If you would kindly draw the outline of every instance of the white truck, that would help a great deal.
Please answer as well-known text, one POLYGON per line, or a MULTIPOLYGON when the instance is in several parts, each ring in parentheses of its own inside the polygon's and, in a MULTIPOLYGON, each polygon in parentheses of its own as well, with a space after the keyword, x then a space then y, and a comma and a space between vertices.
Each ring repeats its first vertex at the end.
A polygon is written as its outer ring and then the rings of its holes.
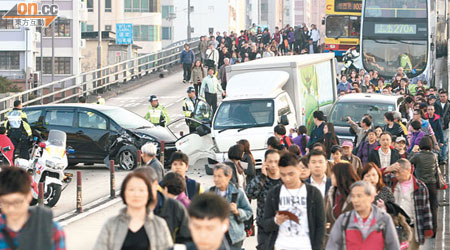
POLYGON ((202 121, 202 125, 197 128, 197 132, 181 137, 176 143, 177 149, 189 155, 190 165, 194 165, 199 159, 207 158, 210 164, 226 160, 228 149, 238 141, 242 139, 248 140, 257 165, 261 165, 267 145, 267 139, 273 135, 274 127, 279 124, 285 125, 288 132, 290 128, 296 128, 301 125, 305 125, 310 129, 314 126, 312 113, 320 108, 326 115, 336 99, 336 78, 334 54, 328 53, 324 54, 317 54, 266 58, 227 67, 227 95, 213 116, 210 107, 205 101, 199 101, 192 115, 193 119, 202 121))

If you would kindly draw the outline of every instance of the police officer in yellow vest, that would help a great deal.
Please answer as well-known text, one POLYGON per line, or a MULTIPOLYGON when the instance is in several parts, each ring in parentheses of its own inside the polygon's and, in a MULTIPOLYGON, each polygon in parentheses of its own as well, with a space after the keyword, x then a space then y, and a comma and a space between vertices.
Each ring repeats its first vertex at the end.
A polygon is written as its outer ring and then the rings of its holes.
POLYGON ((152 95, 148 101, 152 104, 150 105, 149 110, 145 116, 145 119, 149 121, 155 125, 156 126, 161 126, 165 127, 170 121, 170 120, 167 109, 163 106, 159 104, 158 99, 156 95, 152 95))
POLYGON ((28 151, 30 143, 30 138, 32 134, 31 128, 27 120, 27 115, 22 110, 22 104, 20 100, 14 101, 14 106, 13 110, 8 113, 6 117, 5 126, 7 130, 7 135, 11 140, 15 147, 16 151, 20 151, 18 158, 29 159, 29 153, 28 151))
MULTIPOLYGON (((195 88, 191 86, 187 89, 188 98, 187 96, 183 101, 182 106, 182 107, 185 118, 191 118, 191 114, 194 110, 197 100, 195 93, 195 88)), ((191 133, 195 131, 195 127, 189 119, 186 119, 186 124, 187 124, 189 128, 189 132, 191 133)))
POLYGON ((101 98, 103 97, 99 95, 98 97, 97 95, 97 100, 96 104, 103 105, 105 105, 106 102, 104 98, 101 98))

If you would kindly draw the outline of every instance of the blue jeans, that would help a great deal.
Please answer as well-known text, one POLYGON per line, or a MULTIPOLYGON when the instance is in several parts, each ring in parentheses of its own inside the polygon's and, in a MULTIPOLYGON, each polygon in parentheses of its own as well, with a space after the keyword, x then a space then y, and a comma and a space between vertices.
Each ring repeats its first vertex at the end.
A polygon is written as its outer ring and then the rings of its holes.
POLYGON ((449 133, 449 129, 445 129, 447 130, 443 130, 444 141, 443 145, 444 144, 441 148, 441 150, 439 154, 439 161, 447 161, 448 157, 448 147, 449 133))

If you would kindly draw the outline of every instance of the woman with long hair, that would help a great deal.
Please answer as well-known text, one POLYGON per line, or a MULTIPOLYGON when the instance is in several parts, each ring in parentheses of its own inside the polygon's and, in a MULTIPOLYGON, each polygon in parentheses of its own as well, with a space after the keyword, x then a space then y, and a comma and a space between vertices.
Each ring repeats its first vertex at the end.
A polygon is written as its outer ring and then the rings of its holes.
POLYGON ((305 156, 306 155, 306 151, 308 140, 309 142, 309 137, 307 134, 307 130, 306 126, 303 126, 303 125, 299 127, 297 132, 298 136, 293 139, 293 143, 298 146, 299 146, 301 152, 301 156, 305 156))
POLYGON ((350 186, 355 182, 361 180, 350 163, 345 163, 341 162, 333 166, 331 176, 332 185, 329 190, 327 194, 325 209, 326 212, 327 226, 326 225, 327 231, 331 229, 334 223, 341 214, 353 209, 350 196, 350 186))
POLYGON ((202 80, 205 78, 205 71, 202 63, 200 59, 197 59, 193 65, 192 68, 192 72, 190 81, 193 83, 195 89, 196 97, 198 97, 200 87, 201 87, 202 80))
POLYGON ((255 165, 256 167, 256 162, 251 152, 250 147, 248 140, 243 139, 241 140, 240 140, 236 143, 242 145, 244 150, 244 155, 242 159, 243 162, 247 163, 247 167, 245 171, 245 172, 247 176, 247 183, 248 183, 256 176, 256 172, 255 165))
POLYGON ((246 176, 245 171, 241 164, 241 161, 244 155, 244 146, 240 144, 236 144, 236 145, 231 146, 228 151, 228 157, 229 161, 223 162, 228 165, 232 168, 233 172, 232 176, 231 181, 236 187, 241 188, 245 190, 246 184, 246 176))
POLYGON ((332 146, 337 145, 339 145, 339 140, 335 133, 334 126, 334 124, 332 123, 326 123, 323 130, 324 132, 324 136, 323 143, 325 147, 326 151, 327 159, 329 159, 331 155, 331 150, 332 146))
POLYGON ((376 204, 377 206, 378 200, 382 200, 384 203, 391 202, 395 202, 395 199, 390 188, 386 186, 384 182, 383 181, 382 174, 378 167, 375 163, 371 162, 365 164, 361 174, 362 180, 363 180, 375 186, 377 194, 373 202, 375 206, 376 204))

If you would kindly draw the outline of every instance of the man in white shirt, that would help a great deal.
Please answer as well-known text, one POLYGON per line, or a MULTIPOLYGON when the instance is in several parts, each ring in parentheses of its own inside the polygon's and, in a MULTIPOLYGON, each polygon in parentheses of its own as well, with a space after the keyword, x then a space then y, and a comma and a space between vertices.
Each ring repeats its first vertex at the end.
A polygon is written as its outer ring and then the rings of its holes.
POLYGON ((300 177, 301 171, 301 167, 296 156, 292 154, 288 153, 280 157, 279 166, 280 176, 283 184, 272 188, 267 195, 262 226, 265 232, 270 234, 264 248, 265 249, 302 250, 315 250, 322 249, 325 230, 325 215, 322 195, 318 189, 306 183, 302 183, 300 177))
POLYGON ((320 39, 320 33, 317 29, 316 25, 314 24, 311 25, 310 37, 313 41, 314 48, 314 52, 316 53, 320 52, 318 50, 318 46, 320 39))
POLYGON ((209 68, 208 71, 208 75, 203 79, 200 90, 199 96, 203 98, 205 98, 206 102, 212 107, 213 111, 214 114, 217 108, 217 96, 218 92, 222 93, 224 96, 225 92, 222 88, 218 80, 215 76, 214 74, 215 72, 214 68, 209 68))
POLYGON ((328 191, 331 185, 331 179, 326 177, 326 173, 328 165, 328 162, 324 153, 324 152, 317 150, 312 150, 308 156, 308 168, 310 169, 311 175, 305 182, 309 183, 317 188, 318 188, 324 198, 325 198, 328 191))

